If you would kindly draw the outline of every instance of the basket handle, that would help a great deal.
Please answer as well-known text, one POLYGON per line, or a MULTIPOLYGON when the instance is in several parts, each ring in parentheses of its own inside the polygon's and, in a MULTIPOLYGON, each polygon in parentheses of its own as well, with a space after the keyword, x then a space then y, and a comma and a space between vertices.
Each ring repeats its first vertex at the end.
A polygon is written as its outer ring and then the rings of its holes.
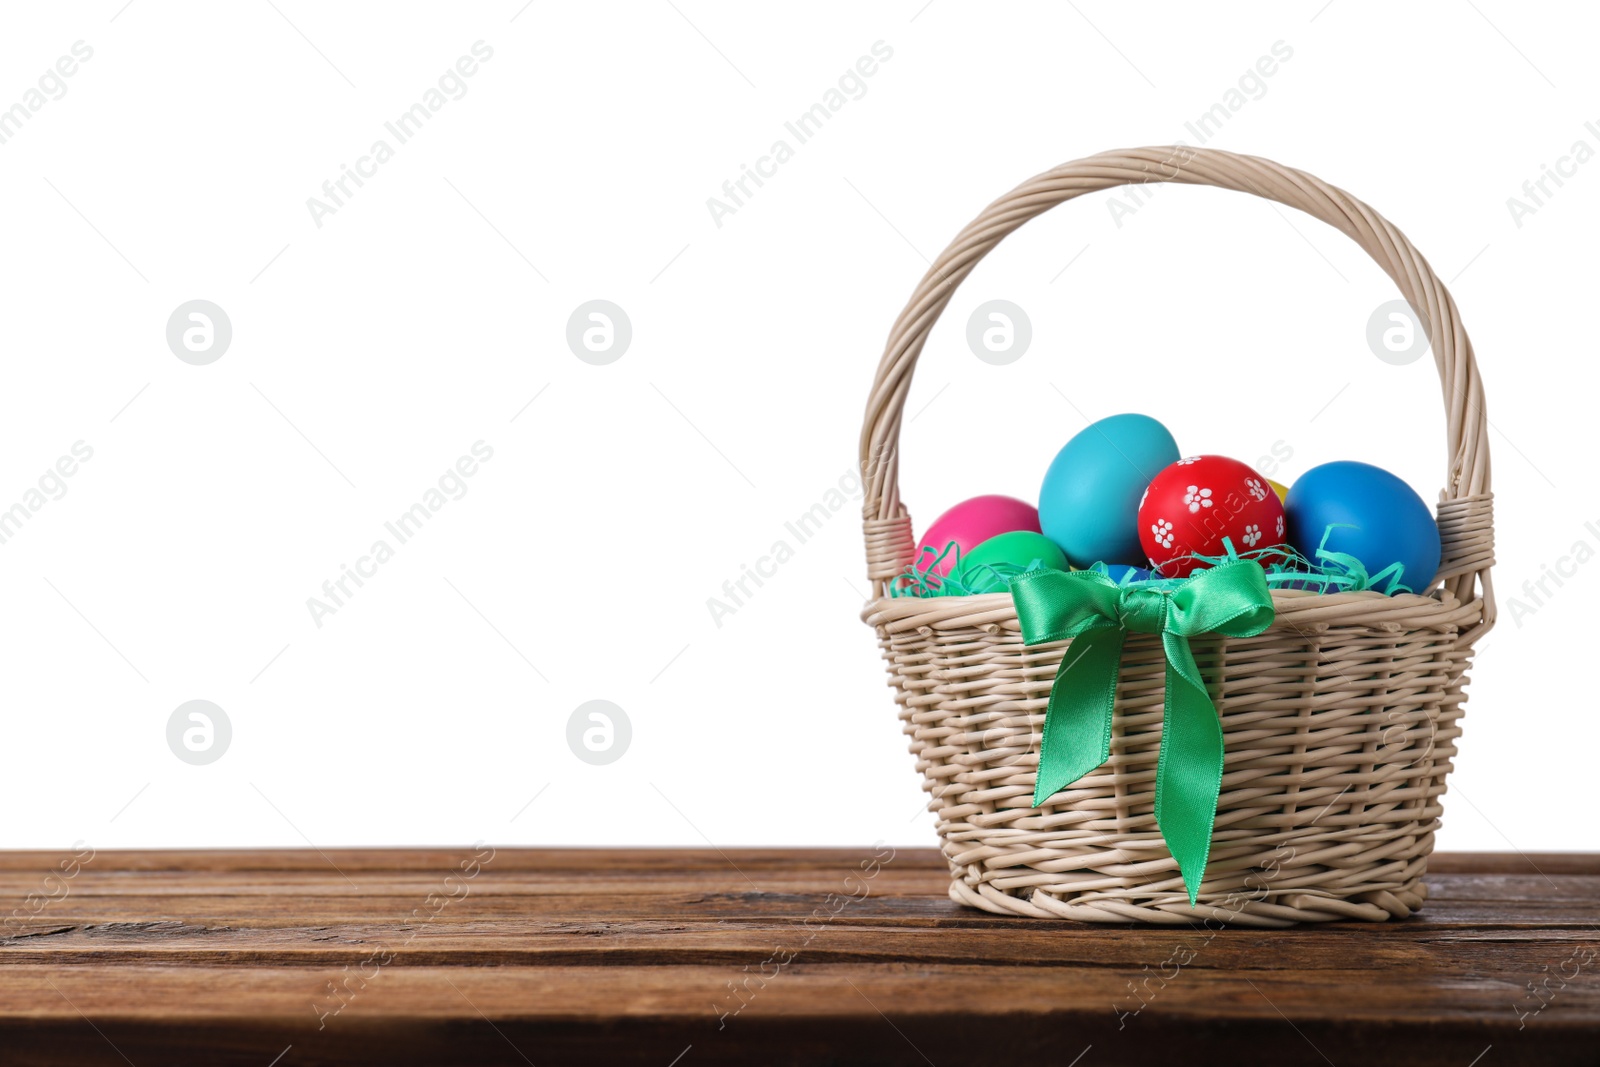
POLYGON ((859 450, 865 486, 864 512, 868 575, 876 595, 913 560, 914 544, 910 518, 900 499, 898 483, 899 433, 913 370, 930 332, 960 283, 1004 237, 1038 214, 1079 195, 1122 185, 1161 182, 1220 187, 1253 194, 1298 209, 1338 229, 1356 241, 1394 281, 1421 321, 1439 371, 1447 417, 1447 473, 1438 513, 1444 552, 1438 578, 1464 604, 1475 599, 1474 586, 1482 589, 1483 619, 1467 638, 1475 637, 1493 623, 1495 610, 1489 570, 1493 563, 1490 459, 1482 385, 1469 340, 1452 297, 1429 265, 1400 231, 1360 200, 1303 172, 1264 159, 1212 149, 1168 146, 1107 152, 1063 165, 1033 177, 992 203, 957 236, 927 271, 891 330, 866 408, 859 450))

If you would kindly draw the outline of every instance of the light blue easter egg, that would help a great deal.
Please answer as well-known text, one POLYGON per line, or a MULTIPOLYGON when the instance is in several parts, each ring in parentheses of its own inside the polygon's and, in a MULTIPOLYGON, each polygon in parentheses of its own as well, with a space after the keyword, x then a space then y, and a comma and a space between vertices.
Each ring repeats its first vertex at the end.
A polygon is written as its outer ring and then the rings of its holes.
POLYGON ((1146 415, 1130 413, 1111 416, 1092 423, 1065 444, 1047 470, 1040 492, 1039 511, 1042 532, 1063 549, 1072 565, 1084 568, 1094 563, 1141 563, 1146 559, 1138 537, 1137 514, 1143 493, 1154 476, 1182 456, 1172 435, 1160 422, 1146 415))

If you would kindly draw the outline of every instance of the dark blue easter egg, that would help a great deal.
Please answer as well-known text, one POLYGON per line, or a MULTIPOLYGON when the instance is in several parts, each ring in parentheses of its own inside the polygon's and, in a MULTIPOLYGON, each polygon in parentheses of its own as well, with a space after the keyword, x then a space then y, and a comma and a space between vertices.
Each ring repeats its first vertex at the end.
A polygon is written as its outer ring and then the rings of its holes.
POLYGON ((1104 574, 1117 584, 1122 585, 1128 582, 1137 582, 1150 580, 1152 576, 1151 572, 1147 569, 1124 564, 1105 564, 1101 563, 1089 568, 1104 574))
MULTIPOLYGON (((1355 556, 1372 576, 1396 562, 1404 567, 1399 581, 1416 593, 1427 589, 1441 562, 1441 537, 1430 507, 1404 480, 1381 468, 1356 461, 1335 461, 1311 469, 1294 482, 1284 502, 1290 543, 1315 563, 1318 548, 1355 556), (1330 526, 1335 527, 1323 545, 1323 536, 1330 526)), ((1386 589, 1387 580, 1377 587, 1386 589)))
POLYGON ((1140 500, 1153 477, 1181 457, 1173 435, 1157 420, 1139 413, 1113 415, 1092 423, 1064 444, 1047 470, 1040 492, 1039 509, 1042 532, 1063 549, 1073 566, 1085 567, 1096 562, 1119 563, 1146 559, 1140 544, 1137 522, 1140 500))

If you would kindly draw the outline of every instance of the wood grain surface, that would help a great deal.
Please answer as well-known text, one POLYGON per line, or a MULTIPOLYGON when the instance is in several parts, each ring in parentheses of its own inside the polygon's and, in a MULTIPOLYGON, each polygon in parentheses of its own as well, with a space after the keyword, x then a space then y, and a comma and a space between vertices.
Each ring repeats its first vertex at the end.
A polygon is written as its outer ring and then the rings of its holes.
POLYGON ((1327 924, 1281 931, 1093 926, 992 916, 950 902, 945 861, 931 850, 497 850, 479 849, 0 853, 0 1065, 52 1064, 527 1064, 1013 1064, 1091 1067, 1114 1064, 1435 1064, 1462 1067, 1600 1062, 1600 855, 1439 854, 1429 868, 1430 901, 1417 917, 1389 924, 1327 924))

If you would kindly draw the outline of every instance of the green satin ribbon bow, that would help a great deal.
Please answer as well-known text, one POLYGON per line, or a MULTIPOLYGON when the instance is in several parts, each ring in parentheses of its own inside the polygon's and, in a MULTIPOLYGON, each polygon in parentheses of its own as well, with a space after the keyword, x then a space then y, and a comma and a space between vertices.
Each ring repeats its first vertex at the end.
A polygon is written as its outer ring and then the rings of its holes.
POLYGON ((1127 632, 1161 634, 1166 661, 1165 700, 1156 782, 1155 815, 1194 906, 1208 858, 1223 769, 1223 737, 1219 717, 1192 655, 1189 638, 1207 633, 1243 638, 1264 632, 1275 616, 1262 566, 1243 560, 1208 568, 1169 592, 1143 588, 1122 588, 1099 572, 1040 570, 1012 579, 1011 589, 1026 645, 1071 640, 1053 684, 1045 721, 1033 803, 1035 807, 1109 760, 1116 686, 1124 639, 1127 632))

